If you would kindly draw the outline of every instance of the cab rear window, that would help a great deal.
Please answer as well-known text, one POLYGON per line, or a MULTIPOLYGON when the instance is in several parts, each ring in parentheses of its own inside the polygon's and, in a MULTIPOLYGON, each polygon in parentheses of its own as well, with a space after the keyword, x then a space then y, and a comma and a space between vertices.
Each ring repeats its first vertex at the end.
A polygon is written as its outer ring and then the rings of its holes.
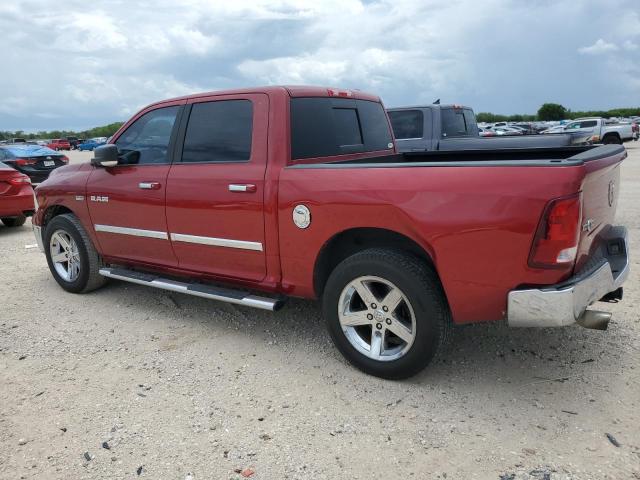
POLYGON ((352 153, 392 149, 392 140, 386 115, 381 103, 362 100, 314 97, 315 98, 291 98, 291 152, 293 160, 341 155, 352 153))

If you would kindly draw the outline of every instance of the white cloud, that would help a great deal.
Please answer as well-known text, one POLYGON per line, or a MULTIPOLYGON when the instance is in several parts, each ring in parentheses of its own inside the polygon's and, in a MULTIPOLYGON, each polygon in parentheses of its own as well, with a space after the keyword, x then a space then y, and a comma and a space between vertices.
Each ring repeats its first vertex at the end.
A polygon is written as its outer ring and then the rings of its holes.
POLYGON ((534 112, 544 101, 557 101, 573 109, 628 105, 640 96, 640 15, 632 10, 638 0, 611 0, 611 8, 603 10, 598 0, 583 0, 580 9, 571 3, 548 0, 459 0, 448 2, 425 0, 234 0, 230 2, 206 0, 157 0, 152 3, 105 0, 90 5, 83 0, 59 0, 53 10, 48 0, 18 0, 0 3, 0 48, 6 68, 1 76, 0 129, 82 127, 122 120, 149 102, 186 93, 261 84, 304 83, 368 90, 380 95, 388 106, 431 101, 436 98, 501 113, 534 112), (606 57, 595 63, 588 56, 614 52, 615 60, 606 57), (587 38, 599 39, 589 47, 580 42, 587 38))
POLYGON ((600 38, 593 44, 589 46, 579 48, 578 51, 582 54, 594 55, 598 55, 616 51, 620 48, 616 44, 607 42, 600 38))

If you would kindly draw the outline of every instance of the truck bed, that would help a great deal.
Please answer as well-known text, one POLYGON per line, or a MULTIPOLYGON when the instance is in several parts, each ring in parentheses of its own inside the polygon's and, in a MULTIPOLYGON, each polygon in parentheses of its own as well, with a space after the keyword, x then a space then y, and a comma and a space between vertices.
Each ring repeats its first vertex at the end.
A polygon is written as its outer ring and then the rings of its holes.
POLYGON ((467 165, 486 166, 574 166, 611 156, 619 154, 624 151, 624 147, 617 145, 605 145, 603 146, 575 146, 544 148, 529 148, 485 150, 438 151, 426 152, 406 152, 393 155, 388 155, 326 163, 317 163, 298 165, 294 167, 311 168, 341 167, 345 168, 360 167, 407 167, 430 166, 463 166, 467 165))

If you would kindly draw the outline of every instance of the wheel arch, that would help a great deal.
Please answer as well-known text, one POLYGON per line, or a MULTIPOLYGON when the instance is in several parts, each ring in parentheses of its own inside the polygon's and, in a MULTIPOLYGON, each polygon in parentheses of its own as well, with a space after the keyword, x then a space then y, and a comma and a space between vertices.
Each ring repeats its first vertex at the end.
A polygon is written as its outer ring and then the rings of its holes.
POLYGON ((67 214, 72 214, 78 216, 72 210, 67 207, 63 205, 53 205, 46 208, 43 214, 42 219, 42 227, 45 227, 49 221, 55 217, 60 215, 67 214))
POLYGON ((322 296, 325 285, 331 273, 339 263, 348 257, 360 251, 371 248, 386 248, 405 251, 424 261, 437 274, 436 266, 431 253, 417 242, 406 235, 388 229, 378 228, 359 227, 345 230, 334 235, 323 245, 315 260, 313 274, 313 285, 314 291, 318 298, 322 296))
POLYGON ((616 137, 619 141, 622 141, 622 139, 619 133, 614 131, 612 132, 607 132, 602 138, 603 141, 608 138, 616 137))

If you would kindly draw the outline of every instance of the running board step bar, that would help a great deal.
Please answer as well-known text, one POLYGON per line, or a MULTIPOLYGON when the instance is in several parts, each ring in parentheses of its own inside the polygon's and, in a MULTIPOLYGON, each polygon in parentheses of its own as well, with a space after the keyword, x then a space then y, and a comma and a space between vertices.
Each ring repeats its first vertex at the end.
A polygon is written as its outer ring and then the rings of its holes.
POLYGON ((246 292, 198 283, 187 283, 165 278, 152 274, 135 271, 122 268, 100 268, 99 273, 106 277, 133 283, 181 293, 199 297, 271 311, 278 311, 284 304, 284 298, 270 298, 247 294, 246 292))

